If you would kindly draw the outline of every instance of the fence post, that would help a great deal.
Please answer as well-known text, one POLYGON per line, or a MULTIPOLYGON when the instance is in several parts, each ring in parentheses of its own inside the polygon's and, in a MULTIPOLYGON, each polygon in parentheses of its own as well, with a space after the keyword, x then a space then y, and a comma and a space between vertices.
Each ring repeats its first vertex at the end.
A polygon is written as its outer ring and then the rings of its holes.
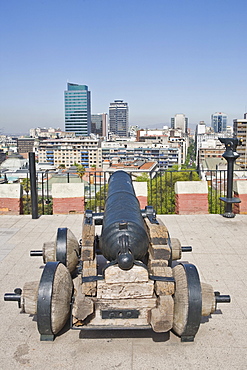
POLYGON ((234 218, 236 216, 235 215, 232 211, 232 204, 235 203, 239 203, 242 201, 238 198, 232 196, 233 186, 233 174, 234 164, 235 160, 239 157, 239 155, 236 151, 237 144, 238 146, 240 141, 236 138, 219 138, 220 142, 225 144, 226 150, 223 154, 222 156, 227 160, 227 197, 220 197, 219 199, 225 202, 226 203, 225 212, 222 217, 230 218, 234 218))
POLYGON ((36 177, 35 158, 35 153, 33 152, 29 152, 29 167, 30 179, 31 191, 31 195, 32 215, 32 219, 37 219, 38 217, 38 201, 37 194, 36 177))

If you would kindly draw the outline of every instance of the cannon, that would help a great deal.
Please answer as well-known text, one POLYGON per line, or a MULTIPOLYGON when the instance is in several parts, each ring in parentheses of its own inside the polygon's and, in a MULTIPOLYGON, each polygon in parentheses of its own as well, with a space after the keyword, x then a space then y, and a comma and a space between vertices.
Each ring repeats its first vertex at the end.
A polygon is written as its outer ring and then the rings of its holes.
POLYGON ((52 341, 69 320, 70 328, 75 330, 118 329, 151 329, 158 334, 172 330, 184 342, 193 341, 201 323, 202 316, 208 316, 215 311, 218 303, 230 302, 230 296, 214 292, 212 285, 201 282, 197 269, 193 264, 178 262, 183 252, 188 252, 193 249, 189 246, 182 246, 178 239, 171 238, 165 225, 156 216, 155 210, 150 206, 146 206, 144 210, 140 210, 139 202, 136 196, 130 175, 122 170, 111 174, 108 184, 108 191, 104 213, 97 213, 87 210, 84 215, 81 240, 79 242, 68 228, 59 228, 55 242, 44 243, 43 251, 31 251, 30 256, 42 256, 45 266, 40 281, 26 283, 22 289, 18 288, 4 296, 5 301, 16 301, 23 312, 37 316, 37 324, 41 341, 52 341), (97 236, 96 231, 96 226, 101 224, 101 232, 97 236))

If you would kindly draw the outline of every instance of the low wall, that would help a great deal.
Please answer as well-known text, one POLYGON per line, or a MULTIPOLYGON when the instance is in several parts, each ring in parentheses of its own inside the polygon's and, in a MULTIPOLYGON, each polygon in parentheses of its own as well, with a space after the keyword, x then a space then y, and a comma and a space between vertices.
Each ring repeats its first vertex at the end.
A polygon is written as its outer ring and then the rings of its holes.
POLYGON ((175 213, 180 215, 197 214, 208 214, 208 186, 206 181, 177 181, 175 184, 175 213))
POLYGON ((0 187, 0 214, 5 215, 9 214, 14 215, 19 215, 23 213, 22 192, 22 188, 21 184, 1 184, 0 187))
POLYGON ((147 182, 139 182, 133 181, 133 185, 135 192, 136 196, 138 199, 140 204, 140 208, 143 209, 148 205, 148 193, 147 182))
POLYGON ((237 180, 233 182, 233 185, 234 197, 240 198, 241 202, 242 203, 235 203, 233 206, 233 212, 236 214, 247 214, 247 180, 237 180))
POLYGON ((59 214, 80 213, 84 213, 84 187, 83 183, 54 183, 52 185, 53 207, 53 214, 59 214))

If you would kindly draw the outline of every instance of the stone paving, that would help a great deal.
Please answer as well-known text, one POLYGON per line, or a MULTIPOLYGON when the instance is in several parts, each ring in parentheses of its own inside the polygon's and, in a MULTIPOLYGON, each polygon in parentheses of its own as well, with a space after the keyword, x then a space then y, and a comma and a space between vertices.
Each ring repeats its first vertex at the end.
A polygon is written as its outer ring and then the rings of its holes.
POLYGON ((157 335, 150 330, 142 331, 99 331, 87 332, 65 329, 63 334, 56 337, 55 342, 40 342, 35 317, 20 313, 16 302, 4 302, 3 297, 5 292, 13 292, 14 288, 23 286, 25 282, 39 280, 41 275, 43 266, 41 257, 29 258, 29 251, 33 249, 41 249, 44 242, 54 240, 58 227, 68 227, 80 239, 82 219, 81 215, 56 215, 52 216, 43 216, 33 221, 30 216, 0 216, 0 297, 0 334, 1 338, 0 353, 0 369, 91 369, 107 370, 120 369, 128 370, 171 369, 247 369, 247 363, 247 234, 247 215, 238 215, 233 219, 226 219, 219 215, 190 215, 186 216, 170 215, 160 216, 168 228, 171 236, 179 238, 183 245, 191 245, 194 250, 190 253, 183 253, 182 260, 196 264, 202 281, 212 284, 215 291, 231 295, 231 304, 218 304, 218 310, 208 318, 203 318, 201 325, 193 343, 181 343, 179 338, 172 333, 157 335))

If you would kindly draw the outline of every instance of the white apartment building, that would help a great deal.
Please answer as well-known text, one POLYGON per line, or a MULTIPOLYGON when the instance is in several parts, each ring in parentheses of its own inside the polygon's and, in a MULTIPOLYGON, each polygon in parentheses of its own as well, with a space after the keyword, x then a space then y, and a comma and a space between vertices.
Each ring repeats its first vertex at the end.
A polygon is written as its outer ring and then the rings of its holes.
POLYGON ((156 130, 142 129, 137 132, 137 140, 141 142, 149 143, 154 146, 170 148, 169 147, 175 148, 179 148, 180 155, 179 153, 180 160, 178 164, 184 164, 186 160, 187 153, 189 145, 189 139, 188 135, 184 134, 181 129, 176 129, 165 127, 161 130, 156 130))
POLYGON ((73 132, 65 132, 58 128, 57 129, 53 128, 43 128, 37 127, 39 128, 31 128, 29 131, 30 137, 33 138, 48 138, 52 139, 61 138, 71 138, 75 137, 75 133, 73 132))
POLYGON ((60 139, 50 139, 44 140, 39 143, 38 150, 38 158, 39 162, 44 163, 49 163, 57 167, 60 165, 65 165, 66 169, 75 163, 82 164, 85 168, 89 168, 93 166, 100 168, 102 167, 102 158, 101 149, 99 146, 99 140, 90 138, 89 136, 84 138, 60 139))
POLYGON ((180 144, 176 143, 163 144, 156 142, 151 143, 149 142, 137 142, 125 141, 121 142, 113 141, 101 142, 102 152, 102 159, 111 161, 115 158, 118 158, 119 161, 132 161, 140 159, 140 160, 153 161, 157 162, 159 169, 167 169, 172 167, 172 165, 176 164, 181 165, 181 148, 180 144))

